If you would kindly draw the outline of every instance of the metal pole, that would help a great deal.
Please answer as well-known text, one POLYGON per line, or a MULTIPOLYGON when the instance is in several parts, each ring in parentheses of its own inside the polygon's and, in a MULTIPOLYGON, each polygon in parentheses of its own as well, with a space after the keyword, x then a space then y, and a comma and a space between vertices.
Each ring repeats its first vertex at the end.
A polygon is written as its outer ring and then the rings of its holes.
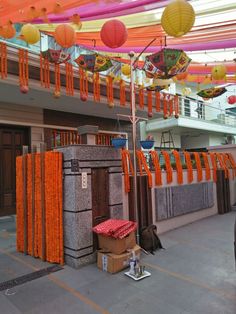
POLYGON ((140 244, 139 225, 139 219, 137 201, 137 174, 136 153, 136 121, 137 123, 136 116, 135 96, 134 91, 134 84, 133 71, 134 61, 133 63, 134 53, 132 52, 129 53, 130 61, 130 67, 131 71, 130 76, 130 80, 131 100, 130 98, 131 104, 131 112, 132 132, 133 152, 133 166, 134 170, 133 185, 133 202, 135 217, 137 224, 137 226, 136 241, 138 245, 140 244))

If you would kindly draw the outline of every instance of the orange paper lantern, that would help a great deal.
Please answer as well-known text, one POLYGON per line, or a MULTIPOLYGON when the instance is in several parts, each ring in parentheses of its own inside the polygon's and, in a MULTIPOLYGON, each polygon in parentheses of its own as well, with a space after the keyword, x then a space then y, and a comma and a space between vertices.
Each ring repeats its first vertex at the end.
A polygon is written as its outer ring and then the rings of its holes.
POLYGON ((74 28, 66 24, 62 24, 58 26, 57 26, 55 30, 54 36, 55 40, 61 47, 65 48, 69 48, 75 44, 76 38, 76 34, 74 28))
POLYGON ((0 36, 4 38, 5 39, 9 39, 15 37, 16 33, 16 31, 13 25, 11 23, 9 24, 4 26, 0 28, 0 36))
POLYGON ((182 72, 184 73, 180 73, 176 75, 177 80, 183 80, 187 78, 188 74, 188 72, 182 72))
POLYGON ((121 46, 126 42, 128 35, 126 27, 123 22, 122 22, 118 20, 114 19, 108 21, 103 24, 100 34, 101 39, 104 44, 108 47, 113 48, 117 48, 121 46))

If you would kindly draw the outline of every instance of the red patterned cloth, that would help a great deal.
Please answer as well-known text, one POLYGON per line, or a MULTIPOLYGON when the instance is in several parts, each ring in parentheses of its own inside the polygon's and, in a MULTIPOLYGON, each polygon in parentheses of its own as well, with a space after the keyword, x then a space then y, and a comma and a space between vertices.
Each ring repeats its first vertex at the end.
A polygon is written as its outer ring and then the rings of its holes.
POLYGON ((95 233, 119 239, 122 239, 128 235, 132 232, 136 230, 137 226, 137 223, 131 221, 123 220, 110 219, 96 226, 92 229, 95 233))

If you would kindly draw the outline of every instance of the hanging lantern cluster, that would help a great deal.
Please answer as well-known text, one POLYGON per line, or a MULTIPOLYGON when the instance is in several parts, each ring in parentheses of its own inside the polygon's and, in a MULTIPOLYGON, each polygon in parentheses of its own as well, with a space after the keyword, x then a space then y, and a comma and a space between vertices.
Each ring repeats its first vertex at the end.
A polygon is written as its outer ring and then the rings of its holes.
POLYGON ((103 43, 108 47, 113 48, 117 48, 122 46, 126 41, 128 37, 128 33, 126 27, 123 22, 122 22, 118 20, 114 19, 108 21, 104 23, 100 32, 100 36, 103 43))
POLYGON ((195 21, 195 13, 193 8, 191 4, 184 0, 176 0, 168 4, 163 13, 161 19, 161 24, 165 32, 170 36, 176 37, 180 37, 189 32, 193 26, 195 21))
POLYGON ((212 76, 213 79, 217 80, 221 80, 225 78, 227 71, 226 67, 223 65, 217 65, 213 67, 211 72, 212 76))

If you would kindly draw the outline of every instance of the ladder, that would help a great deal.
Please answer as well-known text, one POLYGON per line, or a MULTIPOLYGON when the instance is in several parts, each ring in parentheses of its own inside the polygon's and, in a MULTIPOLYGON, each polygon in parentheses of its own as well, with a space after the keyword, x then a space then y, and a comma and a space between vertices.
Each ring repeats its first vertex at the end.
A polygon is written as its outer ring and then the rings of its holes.
POLYGON ((170 148, 168 149, 175 148, 175 146, 171 131, 172 130, 167 130, 169 131, 163 131, 161 135, 161 139, 160 148, 168 148, 166 147, 170 148))

